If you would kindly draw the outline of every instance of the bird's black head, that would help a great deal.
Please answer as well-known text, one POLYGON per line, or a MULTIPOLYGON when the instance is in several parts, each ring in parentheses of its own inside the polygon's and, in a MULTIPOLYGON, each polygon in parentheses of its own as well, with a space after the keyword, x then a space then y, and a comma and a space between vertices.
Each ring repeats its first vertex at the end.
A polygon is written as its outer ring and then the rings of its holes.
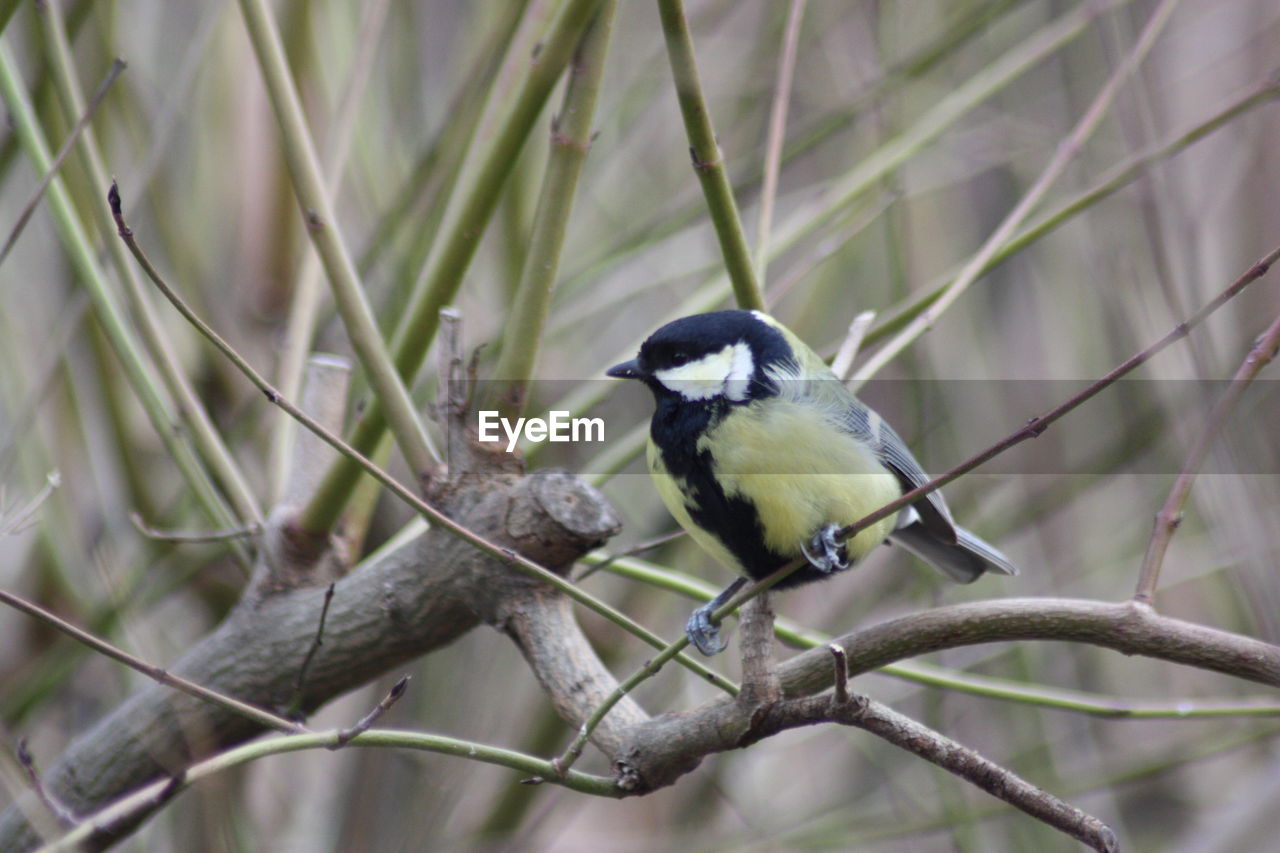
POLYGON ((765 371, 769 366, 796 359, 792 348, 778 325, 760 311, 728 310, 684 317, 659 328, 642 345, 637 358, 609 368, 607 376, 639 379, 648 385, 659 400, 673 396, 690 403, 723 400, 739 403, 776 393, 775 384, 765 371))

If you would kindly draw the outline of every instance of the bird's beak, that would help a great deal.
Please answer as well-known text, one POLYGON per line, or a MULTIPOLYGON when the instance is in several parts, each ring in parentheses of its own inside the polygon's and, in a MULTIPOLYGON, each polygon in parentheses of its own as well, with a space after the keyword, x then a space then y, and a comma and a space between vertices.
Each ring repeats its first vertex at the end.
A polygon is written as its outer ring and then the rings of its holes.
POLYGON ((636 359, 633 359, 628 361, 618 364, 610 368, 606 371, 606 375, 615 378, 624 378, 637 379, 641 377, 642 373, 636 359))

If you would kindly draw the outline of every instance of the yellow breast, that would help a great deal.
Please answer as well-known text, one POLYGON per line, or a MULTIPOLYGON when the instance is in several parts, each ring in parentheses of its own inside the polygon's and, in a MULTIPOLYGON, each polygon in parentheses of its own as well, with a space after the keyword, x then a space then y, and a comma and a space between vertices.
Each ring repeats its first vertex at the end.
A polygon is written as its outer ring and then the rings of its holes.
MULTIPOLYGON (((812 409, 798 404, 776 400, 767 405, 749 405, 723 421, 701 440, 700 446, 714 446, 717 478, 729 496, 737 495, 753 501, 763 522, 766 544, 781 555, 800 556, 799 545, 827 524, 848 525, 902 495, 898 479, 877 460, 872 450, 856 442, 851 435, 826 418, 815 417, 812 409)), ((847 545, 851 559, 859 560, 884 540, 894 525, 890 517, 857 534, 847 545)))
MULTIPOLYGON (((728 497, 750 500, 760 517, 766 546, 780 556, 801 557, 800 545, 828 524, 843 526, 858 520, 902 494, 898 478, 882 466, 873 453, 827 417, 817 416, 811 407, 774 398, 766 405, 752 404, 735 410, 732 415, 710 428, 698 443, 698 449, 712 451, 716 479, 728 497)), ((651 447, 651 467, 659 491, 672 514, 717 561, 738 572, 744 571, 718 539, 695 526, 685 506, 680 487, 662 468, 651 447)), ((892 517, 874 524, 846 543, 851 560, 859 560, 885 539, 895 523, 892 517)))

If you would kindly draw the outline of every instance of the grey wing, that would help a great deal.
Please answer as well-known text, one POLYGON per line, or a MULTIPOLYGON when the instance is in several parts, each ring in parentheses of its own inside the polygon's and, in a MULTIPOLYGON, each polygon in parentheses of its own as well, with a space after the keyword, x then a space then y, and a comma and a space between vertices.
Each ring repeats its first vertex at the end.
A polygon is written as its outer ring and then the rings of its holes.
MULTIPOLYGON (((902 440, 886 421, 846 390, 847 401, 844 407, 846 427, 855 435, 865 439, 874 449, 880 460, 896 474, 905 492, 923 485, 931 479, 912 455, 902 440)), ((912 505, 919 516, 918 520, 931 535, 945 543, 954 545, 957 541, 956 528, 940 491, 935 490, 912 505)), ((908 514, 903 514, 899 519, 906 523, 908 514)))

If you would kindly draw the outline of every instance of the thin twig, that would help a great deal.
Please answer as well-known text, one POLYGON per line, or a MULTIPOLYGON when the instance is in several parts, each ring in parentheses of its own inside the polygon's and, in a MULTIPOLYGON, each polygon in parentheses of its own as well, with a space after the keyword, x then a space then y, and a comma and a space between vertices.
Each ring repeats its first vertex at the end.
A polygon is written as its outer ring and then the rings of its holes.
POLYGON ((4 505, 4 502, 0 494, 0 537, 13 535, 22 531, 33 523, 35 514, 45 501, 60 484, 60 473, 55 470, 47 475, 45 484, 36 495, 31 498, 26 504, 10 513, 4 505))
POLYGON ((551 762, 559 775, 563 776, 583 753, 591 735, 611 710, 625 697, 641 683, 659 672, 665 663, 677 656, 690 642, 686 634, 681 636, 666 646, 657 656, 646 662, 626 680, 622 681, 582 724, 573 741, 568 745, 563 753, 551 762))
POLYGON ((35 765, 34 758, 28 748, 26 737, 19 740, 16 752, 17 759, 27 776, 32 788, 40 800, 62 825, 73 828, 78 822, 76 817, 72 811, 55 797, 45 786, 35 765))
POLYGON ((1155 356, 1173 343, 1184 338, 1197 326, 1252 282, 1262 277, 1280 257, 1280 246, 1272 250, 1189 318, 1176 326, 1160 339, 1114 368, 1101 378, 1050 411, 1029 420, 1025 426, 990 447, 923 485, 906 493, 900 498, 840 531, 838 536, 845 538, 921 499, 926 495, 1024 441, 1037 437, 1056 421, 1155 356))
MULTIPOLYGON (((1071 398, 985 450, 840 531, 837 536, 846 538, 869 525, 894 514, 928 494, 1025 440, 1038 436, 1051 424, 1154 356, 1174 342, 1179 340, 1252 282, 1263 276, 1280 257, 1280 247, 1276 247, 1189 319, 1179 324, 1158 341, 1131 357, 1104 376, 1071 398)), ((634 687, 657 672, 663 664, 688 644, 687 638, 681 637, 673 642, 656 657, 619 685, 609 698, 583 725, 578 735, 558 760, 556 765, 567 769, 581 754, 590 733, 616 703, 634 687)), ((747 601, 778 583, 802 566, 804 561, 797 561, 779 569, 767 577, 747 586, 714 613, 711 619, 720 622, 747 601)))
POLYGON ((410 676, 406 675, 400 678, 374 708, 353 726, 338 732, 334 743, 327 745, 327 749, 334 750, 341 749, 357 736, 370 729, 374 723, 386 713, 403 695, 410 680, 410 676))
POLYGON ((933 325, 941 314, 963 294, 1022 224, 1075 157, 1106 116, 1122 84, 1131 76, 1148 53, 1177 5, 1176 0, 1165 0, 1151 15, 1132 48, 1108 79, 1067 138, 1061 143, 1035 182, 938 298, 870 359, 857 373, 856 379, 859 383, 874 375, 893 358, 933 325))
MULTIPOLYGON (((471 262, 525 138, 557 82, 580 37, 602 0, 568 0, 560 9, 507 112, 490 137, 491 141, 473 172, 468 172, 459 191, 456 214, 447 216, 429 258, 394 333, 391 346, 397 368, 406 381, 415 377, 438 330, 439 310, 452 302, 471 262)), ((327 471, 320 487, 301 515, 301 526, 310 531, 330 530, 340 517, 346 499, 360 477, 359 466, 347 460, 338 460, 327 471)), ((385 431, 386 422, 382 402, 376 401, 364 413, 351 432, 351 446, 371 453, 385 431)))
POLYGON ((686 530, 678 529, 642 542, 626 550, 608 555, 604 560, 588 566, 576 577, 575 582, 580 582, 591 575, 608 567, 618 560, 638 555, 680 538, 686 534, 686 530))
POLYGON ((876 315, 874 311, 864 311, 855 316, 848 329, 847 333, 838 350, 831 365, 832 372, 842 381, 847 380, 852 371, 854 362, 863 340, 876 315))
MULTIPOLYGON (((470 530, 425 501, 390 474, 284 397, 213 329, 199 317, 159 274, 136 241, 134 234, 123 218, 118 188, 113 184, 108 196, 120 235, 154 284, 182 315, 224 355, 270 402, 286 411, 301 424, 374 478, 398 498, 433 523, 492 557, 546 583, 655 648, 669 649, 665 641, 619 611, 585 592, 572 583, 510 549, 496 544, 470 530)), ((679 663, 708 682, 730 693, 736 693, 734 685, 723 676, 685 655, 679 655, 679 663)))
POLYGON ((121 72, 127 67, 127 63, 118 57, 113 61, 104 78, 90 100, 86 108, 53 159, 52 163, 20 214, 0 251, 0 265, 5 260, 20 236, 52 180, 73 148, 107 93, 110 87, 121 72))
POLYGON ((847 656, 842 646, 831 642, 827 647, 832 656, 834 669, 833 700, 837 705, 847 704, 850 700, 850 695, 848 689, 848 682, 849 678, 847 656))
POLYGON ((307 230, 325 268, 333 298, 354 351, 387 418, 398 446, 417 477, 428 478, 436 474, 440 458, 428 437, 407 388, 379 330, 354 263, 341 234, 339 223, 285 54, 281 37, 266 0, 240 0, 241 11, 273 108, 297 200, 307 214, 307 230))
POLYGON ((148 526, 138 512, 130 512, 129 517, 135 528, 146 538, 161 541, 179 543, 208 543, 239 539, 258 535, 262 530, 262 525, 255 523, 219 530, 204 532, 188 532, 166 531, 148 526))
POLYGON ((952 773, 1037 819, 1066 833, 1099 851, 1119 851, 1119 843, 1113 831, 1100 820, 1050 794, 969 748, 878 702, 862 698, 850 702, 848 718, 835 720, 865 730, 952 773))
POLYGON ((300 710, 308 671, 315 656, 322 645, 325 624, 334 594, 336 583, 331 582, 326 589, 318 621, 316 633, 300 667, 295 683, 294 696, 288 704, 288 715, 293 718, 300 710))
POLYGON ((1265 366, 1271 362, 1280 346, 1280 316, 1277 316, 1263 335, 1256 342, 1238 368, 1228 387, 1212 408, 1172 487, 1164 505, 1157 514, 1152 534, 1145 553, 1133 599, 1148 605, 1152 603, 1159 574, 1169 544, 1181 521, 1183 509, 1202 463, 1210 448, 1242 394, 1265 366))
POLYGON ((763 174, 756 239, 756 274, 762 288, 765 282, 769 254, 768 247, 785 133, 786 121, 792 86, 799 32, 807 0, 791 0, 789 7, 770 116, 763 174))
POLYGON ((7 591, 0 589, 0 602, 28 614, 53 627, 92 649, 133 669, 162 684, 245 717, 265 727, 288 733, 308 732, 307 728, 295 722, 190 681, 132 655, 68 622, 39 606, 7 591))

